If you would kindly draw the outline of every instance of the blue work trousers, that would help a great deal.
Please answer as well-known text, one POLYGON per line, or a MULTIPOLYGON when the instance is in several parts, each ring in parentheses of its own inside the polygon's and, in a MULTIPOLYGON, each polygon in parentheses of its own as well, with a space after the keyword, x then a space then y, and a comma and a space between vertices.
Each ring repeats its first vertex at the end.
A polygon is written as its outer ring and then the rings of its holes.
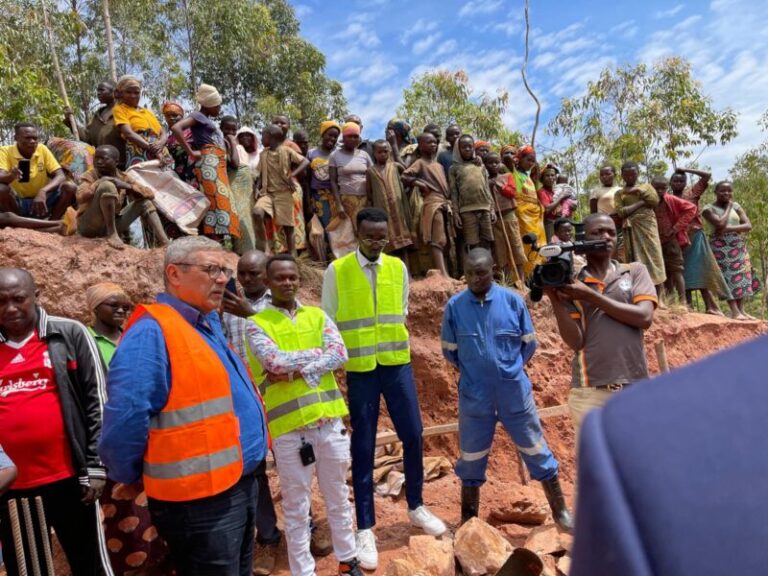
POLYGON ((173 564, 180 576, 251 576, 253 555, 255 522, 258 497, 258 482, 255 472, 243 476, 234 486, 223 492, 210 497, 184 502, 172 502, 149 499, 149 510, 160 535, 168 544, 173 564))
POLYGON ((549 480, 558 474, 558 464, 544 438, 542 428, 531 392, 523 396, 522 403, 516 401, 504 406, 503 399, 495 405, 487 402, 479 403, 468 398, 459 391, 459 420, 460 458, 455 467, 455 471, 464 486, 476 487, 485 483, 487 465, 497 423, 500 421, 518 449, 531 475, 534 480, 549 480))
POLYGON ((412 366, 408 364, 389 366, 378 365, 372 372, 347 372, 349 409, 352 429, 351 441, 352 471, 358 531, 375 526, 373 471, 377 429, 380 407, 380 398, 383 394, 396 433, 403 445, 403 455, 406 497, 409 509, 414 510, 423 504, 422 495, 424 471, 423 458, 422 422, 417 398, 412 366))

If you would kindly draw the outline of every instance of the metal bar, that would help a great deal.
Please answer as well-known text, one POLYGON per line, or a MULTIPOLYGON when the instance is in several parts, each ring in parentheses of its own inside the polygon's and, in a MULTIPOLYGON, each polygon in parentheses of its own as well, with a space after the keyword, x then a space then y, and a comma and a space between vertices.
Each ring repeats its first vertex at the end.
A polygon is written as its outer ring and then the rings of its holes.
POLYGON ((26 497, 21 499, 22 510, 24 518, 30 556, 32 567, 33 576, 41 576, 40 565, 37 549, 37 544, 35 536, 35 526, 33 522, 29 501, 26 497))
POLYGON ((47 524, 42 497, 36 495, 35 500, 35 504, 37 513, 38 521, 43 538, 43 549, 46 567, 46 576, 55 576, 53 559, 50 536, 47 524))
POLYGON ((17 503, 16 499, 11 499, 8 503, 14 544, 17 569, 19 576, 27 576, 26 561, 23 540, 23 535, 21 530, 18 512, 17 503))

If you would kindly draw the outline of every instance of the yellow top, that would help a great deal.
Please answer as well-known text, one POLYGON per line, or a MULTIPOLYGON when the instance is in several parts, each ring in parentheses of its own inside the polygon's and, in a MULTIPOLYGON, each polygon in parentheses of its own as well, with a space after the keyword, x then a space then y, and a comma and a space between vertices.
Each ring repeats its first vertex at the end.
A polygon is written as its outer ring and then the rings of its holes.
MULTIPOLYGON (((36 196, 40 189, 46 185, 55 171, 61 169, 61 166, 49 149, 43 143, 38 145, 30 160, 30 178, 28 182, 20 182, 16 180, 9 184, 12 189, 20 198, 32 198, 36 196)), ((20 161, 25 159, 20 153, 16 144, 0 147, 0 170, 10 171, 19 165, 20 161)))
POLYGON ((149 131, 158 136, 163 132, 159 121, 153 112, 147 108, 137 107, 135 108, 122 103, 117 103, 113 108, 113 117, 115 126, 119 126, 124 124, 128 124, 134 132, 139 133, 149 131))

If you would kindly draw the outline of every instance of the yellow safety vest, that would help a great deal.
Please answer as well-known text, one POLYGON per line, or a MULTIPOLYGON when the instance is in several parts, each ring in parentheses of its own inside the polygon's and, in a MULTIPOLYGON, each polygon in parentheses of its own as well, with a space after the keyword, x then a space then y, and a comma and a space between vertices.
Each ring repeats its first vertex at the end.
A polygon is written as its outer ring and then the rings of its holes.
MULTIPOLYGON (((292 431, 311 424, 322 418, 343 417, 349 413, 332 371, 323 375, 317 388, 310 388, 297 370, 297 377, 290 382, 269 383, 264 378, 264 369, 249 347, 246 347, 249 363, 255 379, 263 381, 260 387, 266 408, 268 424, 272 439, 292 431)), ((250 317, 277 345, 281 351, 290 352, 323 347, 323 332, 325 324, 325 314, 319 307, 303 306, 297 309, 295 319, 290 319, 280 311, 268 308, 250 317)))
POLYGON ((348 350, 349 359, 345 367, 348 372, 368 372, 374 370, 378 364, 391 366, 407 364, 410 360, 409 334, 405 324, 405 311, 403 307, 404 279, 402 262, 397 258, 382 254, 376 277, 376 300, 375 305, 371 287, 358 262, 355 251, 331 263, 335 270, 338 302, 338 307, 335 319, 348 350))

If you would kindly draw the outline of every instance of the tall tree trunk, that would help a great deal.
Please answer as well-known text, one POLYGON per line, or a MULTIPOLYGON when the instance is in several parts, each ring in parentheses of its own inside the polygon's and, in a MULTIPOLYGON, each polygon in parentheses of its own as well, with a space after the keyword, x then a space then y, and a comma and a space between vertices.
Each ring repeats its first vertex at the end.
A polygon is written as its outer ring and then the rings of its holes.
POLYGON ((530 87, 527 78, 527 67, 529 52, 529 32, 530 28, 529 11, 529 0, 525 0, 525 52, 524 59, 521 70, 523 81, 526 89, 536 104, 536 114, 531 136, 531 146, 535 146, 535 138, 539 122, 541 107, 540 101, 530 87))
POLYGON ((186 30, 188 49, 188 55, 190 66, 190 82, 192 97, 195 94, 197 86, 197 77, 195 51, 193 45, 193 28, 188 4, 188 0, 182 0, 182 5, 185 16, 186 30))
POLYGON ((73 14, 77 16, 79 22, 78 23, 76 38, 76 53, 78 72, 78 88, 80 93, 81 107, 83 113, 84 125, 87 125, 89 121, 89 104, 90 100, 84 83, 83 64, 82 36, 80 32, 80 27, 81 21, 78 8, 78 0, 71 0, 71 7, 73 14))
POLYGON ((117 81, 117 73, 115 56, 110 12, 109 7, 109 0, 102 0, 102 8, 105 25, 106 39, 108 51, 108 56, 110 72, 112 81, 116 83, 117 81))
POLYGON ((61 95, 65 105, 66 111, 65 113, 70 125, 72 132, 76 139, 80 139, 78 127, 73 113, 71 107, 63 77, 61 71, 52 28, 49 20, 46 3, 46 0, 41 1, 45 27, 47 31, 49 42, 49 46, 54 66, 54 71, 58 82, 61 95))

